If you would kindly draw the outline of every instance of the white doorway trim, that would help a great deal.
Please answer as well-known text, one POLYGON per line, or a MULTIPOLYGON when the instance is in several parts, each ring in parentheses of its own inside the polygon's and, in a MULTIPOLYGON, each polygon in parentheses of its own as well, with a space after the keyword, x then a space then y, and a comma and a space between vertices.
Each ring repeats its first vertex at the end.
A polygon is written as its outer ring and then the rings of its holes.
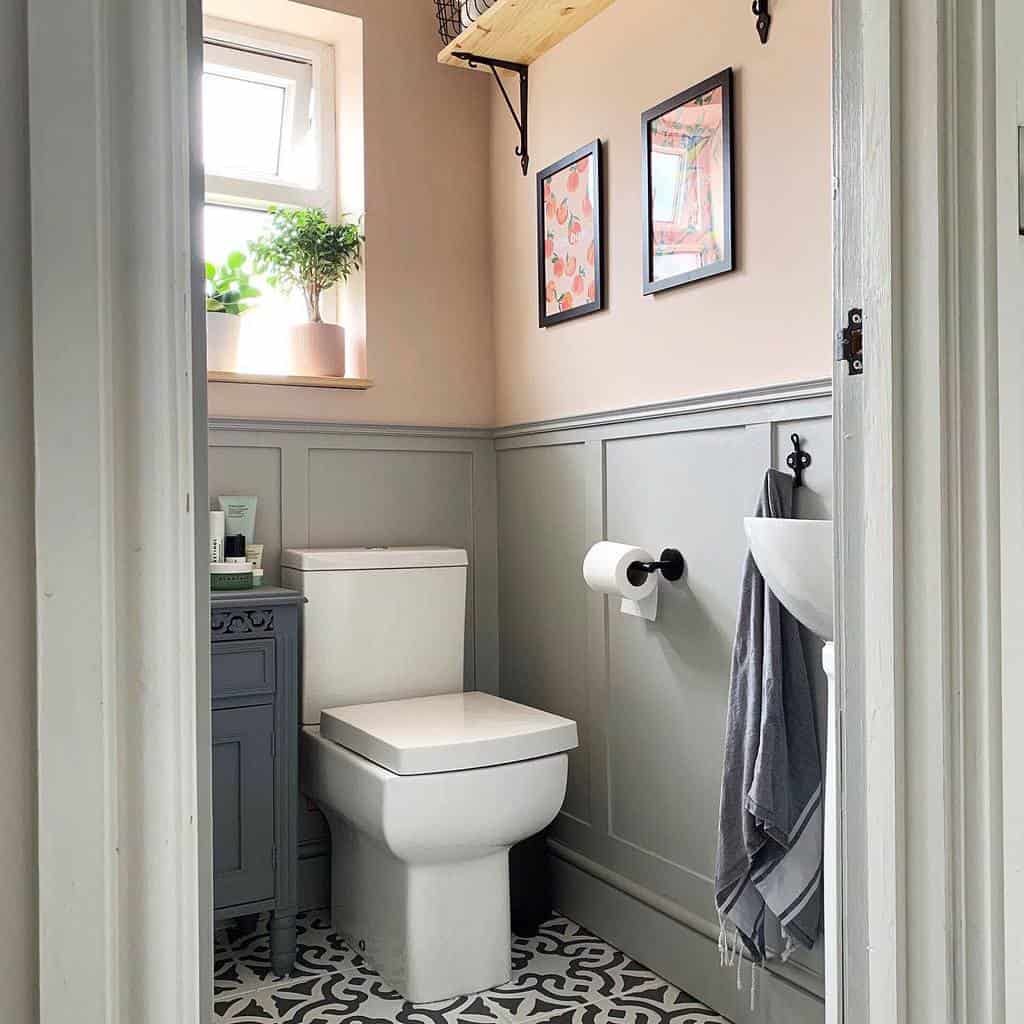
POLYGON ((1004 1021, 1001 832, 999 440, 995 266, 995 193, 994 26, 992 0, 839 0, 840 19, 853 30, 842 39, 840 103, 861 91, 862 124, 848 118, 856 139, 839 151, 838 201, 861 190, 860 250, 847 263, 865 309, 865 373, 860 380, 837 374, 838 619, 847 626, 839 642, 843 724, 844 1007, 848 1024, 1004 1021))
POLYGON ((197 600, 189 204, 189 91, 185 0, 32 0, 28 7, 31 166, 38 634, 40 1018, 49 1022, 178 1024, 204 1019, 210 1001, 199 985, 204 913, 200 903, 200 802, 197 766, 197 600))
POLYGON ((1024 7, 1019 0, 996 0, 996 171, 998 178, 996 201, 999 296, 999 384, 1002 556, 1002 589, 1001 593, 1003 690, 1001 722, 1006 730, 1002 769, 1004 906, 1012 909, 1005 914, 1004 930, 1006 946, 1005 1020, 1024 1020, 1024 935, 1011 910, 1024 906, 1024 793, 1019 784, 1024 772, 1024 748, 1014 728, 1024 720, 1024 688, 1020 684, 1024 652, 1024 589, 1019 585, 1024 573, 1024 544, 1019 533, 1024 520, 1024 405, 1020 394, 1024 373, 1024 246, 1021 177, 1021 155, 1018 128, 1024 124, 1024 7))
MULTIPOLYGON (((839 311, 859 290, 865 312, 866 373, 857 383, 837 375, 839 498, 839 680, 843 733, 843 885, 842 1006, 845 1024, 1015 1020, 1024 999, 1018 978, 1003 979, 1003 838, 1001 713, 1020 704, 999 678, 1021 668, 1019 615, 999 631, 1000 601, 1019 603, 1019 574, 1001 580, 1024 501, 1018 488, 999 488, 999 413, 1003 413, 1003 473, 1019 473, 1018 414, 998 400, 997 347, 1002 342, 1004 392, 1016 406, 1020 345, 996 333, 995 239, 1005 239, 1007 88, 995 100, 994 58, 1012 59, 996 23, 1018 0, 836 0, 841 36, 839 114, 863 118, 841 125, 837 170, 840 197, 862 192, 860 227, 841 219, 852 254, 844 266, 839 311), (994 202, 997 154, 1003 191, 994 202)), ((203 610, 198 600, 195 507, 203 507, 202 426, 201 317, 190 280, 189 0, 33 0, 29 7, 38 576, 41 1017, 50 1022, 181 1024, 208 1015, 209 888, 206 786, 196 764, 204 745, 203 610)), ((1021 857, 1020 824, 1007 820, 1005 855, 1021 857)), ((1005 770, 1021 767, 1008 750, 1005 770)))

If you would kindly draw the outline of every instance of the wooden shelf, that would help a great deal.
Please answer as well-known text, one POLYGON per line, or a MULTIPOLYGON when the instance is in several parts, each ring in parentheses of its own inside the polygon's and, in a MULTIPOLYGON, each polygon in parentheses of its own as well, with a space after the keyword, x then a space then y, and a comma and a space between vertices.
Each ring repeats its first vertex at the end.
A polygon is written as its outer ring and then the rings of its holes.
POLYGON ((263 375, 215 371, 209 371, 208 382, 253 384, 262 385, 343 389, 352 390, 367 390, 373 387, 373 380, 364 378, 334 377, 315 377, 272 375, 263 375))
MULTIPOLYGON (((449 66, 468 67, 465 62, 454 57, 452 53, 459 51, 529 65, 572 33, 610 6, 616 0, 496 0, 498 1, 438 54, 438 62, 449 66)), ((489 73, 490 68, 478 66, 478 70, 489 73)))

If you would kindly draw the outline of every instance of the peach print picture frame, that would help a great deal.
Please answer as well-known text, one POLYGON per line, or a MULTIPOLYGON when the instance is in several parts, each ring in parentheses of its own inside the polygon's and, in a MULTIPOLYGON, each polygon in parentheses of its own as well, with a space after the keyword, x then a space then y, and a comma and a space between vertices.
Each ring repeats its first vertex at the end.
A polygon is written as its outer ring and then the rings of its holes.
POLYGON ((600 140, 596 140, 539 172, 537 176, 539 323, 542 328, 600 311, 604 306, 602 212, 602 149, 600 140))

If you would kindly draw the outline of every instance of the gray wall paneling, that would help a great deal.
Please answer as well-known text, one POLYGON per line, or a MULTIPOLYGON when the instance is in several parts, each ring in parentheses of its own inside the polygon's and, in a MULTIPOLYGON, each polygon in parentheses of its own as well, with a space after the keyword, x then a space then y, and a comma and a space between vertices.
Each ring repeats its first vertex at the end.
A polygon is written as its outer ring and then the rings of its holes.
POLYGON ((210 495, 213 503, 220 494, 258 494, 256 539, 265 545, 266 583, 277 583, 281 550, 291 547, 445 543, 467 548, 472 568, 467 606, 466 688, 498 692, 498 664, 496 493, 494 450, 488 431, 428 431, 412 428, 333 426, 325 424, 276 423, 212 420, 210 432, 210 495))
MULTIPOLYGON (((473 567, 467 627, 466 685, 497 693, 499 676, 498 612, 501 608, 500 669, 501 695, 574 717, 580 725, 581 748, 572 755, 566 805, 551 831, 554 889, 561 908, 738 1023, 820 1024, 823 986, 820 951, 771 967, 752 1016, 732 973, 720 970, 711 883, 730 651, 745 543, 741 518, 752 511, 766 465, 784 468, 791 433, 798 432, 814 459, 796 503, 801 518, 831 518, 832 493, 831 398, 826 380, 493 431, 217 421, 211 424, 210 493, 259 493, 257 528, 270 560, 283 547, 312 544, 451 543, 468 547, 473 567), (607 537, 650 547, 678 546, 688 558, 689 572, 678 586, 663 583, 658 623, 629 620, 583 585, 580 564, 591 542, 607 537)), ((300 906, 324 905, 328 848, 317 813, 300 813, 300 906)), ((819 644, 808 639, 806 656, 824 696, 819 644)))
MULTIPOLYGON (((422 544, 446 544, 468 549, 471 569, 467 590, 465 687, 498 693, 498 611, 497 526, 495 458, 490 432, 274 422, 213 420, 210 426, 209 474, 211 502, 221 494, 257 494, 256 540, 265 546, 266 583, 278 584, 280 552, 287 547, 422 544)), ((298 899, 301 910, 327 905, 329 890, 329 838, 323 817, 303 796, 299 803, 299 854, 298 899)))
MULTIPOLYGON (((560 907, 736 1021, 821 1021, 823 984, 820 949, 770 968, 755 1015, 730 974, 719 968, 712 880, 730 657, 745 541, 741 519, 752 512, 766 466, 784 467, 791 433, 799 432, 814 460, 798 498, 798 514, 806 518, 831 517, 832 464, 831 401, 826 383, 789 393, 782 389, 676 409, 644 410, 497 432, 500 560, 502 695, 569 715, 580 723, 581 744, 570 766, 569 798, 551 833, 556 896, 560 907), (615 604, 585 589, 579 566, 590 544, 604 538, 643 545, 656 554, 665 546, 680 547, 688 561, 688 573, 678 585, 661 582, 659 618, 655 624, 621 615, 615 604)), ((807 652, 824 703, 819 643, 808 639, 807 652)))

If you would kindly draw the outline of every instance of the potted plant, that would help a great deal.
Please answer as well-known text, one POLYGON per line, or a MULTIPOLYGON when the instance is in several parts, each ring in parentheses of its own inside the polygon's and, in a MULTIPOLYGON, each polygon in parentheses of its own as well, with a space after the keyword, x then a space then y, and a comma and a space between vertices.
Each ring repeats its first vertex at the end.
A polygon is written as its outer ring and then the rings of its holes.
POLYGON ((266 275, 267 283, 287 293, 298 287, 303 292, 309 320, 290 329, 290 372, 297 376, 345 376, 344 329, 339 325, 324 323, 321 315, 320 302, 322 294, 360 268, 364 238, 358 225, 342 218, 338 224, 331 224, 321 209, 293 209, 271 208, 272 222, 270 230, 249 246, 258 273, 266 275))
POLYGON ((205 263, 207 326, 207 370, 233 372, 237 367, 241 321, 239 317, 252 307, 248 300, 259 298, 260 292, 250 284, 250 275, 245 269, 246 255, 236 251, 228 254, 225 263, 219 268, 209 262, 205 263))

